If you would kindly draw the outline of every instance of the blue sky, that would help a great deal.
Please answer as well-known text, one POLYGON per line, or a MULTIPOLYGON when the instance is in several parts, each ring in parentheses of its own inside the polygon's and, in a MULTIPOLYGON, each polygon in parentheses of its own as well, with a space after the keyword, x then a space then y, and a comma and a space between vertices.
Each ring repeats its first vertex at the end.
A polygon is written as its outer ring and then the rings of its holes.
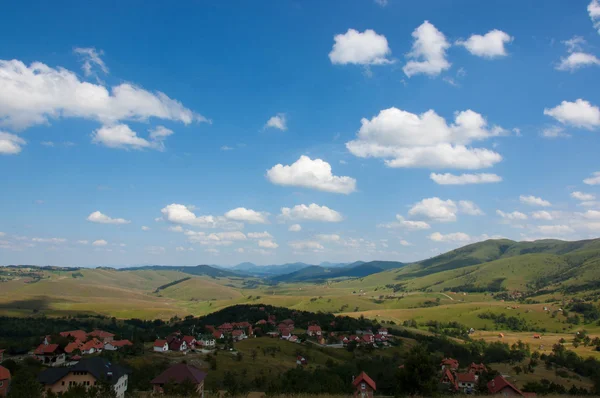
POLYGON ((382 259, 408 261, 426 258, 462 245, 495 236, 518 240, 547 238, 582 239, 600 235, 600 131, 600 4, 597 0, 549 1, 432 1, 410 2, 397 0, 311 1, 282 1, 182 2, 178 4, 43 2, 5 4, 0 21, 0 51, 0 169, 2 173, 0 204, 0 264, 106 265, 169 264, 173 265, 339 261, 382 259))

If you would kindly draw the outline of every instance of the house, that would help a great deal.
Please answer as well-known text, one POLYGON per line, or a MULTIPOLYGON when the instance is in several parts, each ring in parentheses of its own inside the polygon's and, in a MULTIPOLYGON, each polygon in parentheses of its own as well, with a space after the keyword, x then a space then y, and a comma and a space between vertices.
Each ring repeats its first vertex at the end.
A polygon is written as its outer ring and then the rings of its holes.
POLYGON ((297 359, 296 364, 300 366, 304 366, 307 365, 307 360, 302 356, 297 356, 297 359))
POLYGON ((240 341, 248 337, 246 335, 245 332, 242 330, 233 330, 232 333, 232 337, 237 340, 240 341))
POLYGON ((322 332, 321 327, 317 325, 309 325, 307 331, 307 335, 312 336, 321 336, 322 332))
POLYGON ((457 360, 450 358, 444 358, 441 363, 441 367, 442 371, 446 369, 449 369, 455 371, 459 368, 459 363, 457 360))
POLYGON ((381 328, 378 330, 378 334, 386 336, 388 335, 388 329, 386 328, 381 328))
POLYGON ((251 324, 249 322, 245 321, 236 323, 233 324, 234 328, 239 329, 246 329, 251 328, 251 324))
POLYGON ((202 346, 204 348, 210 348, 215 346, 216 345, 216 341, 215 337, 211 334, 203 334, 205 335, 200 335, 197 340, 197 344, 202 346))
POLYGON ((293 329, 294 329, 295 324, 293 320, 289 319, 286 319, 281 322, 281 323, 287 326, 288 328, 293 329))
POLYGON ((218 330, 223 333, 231 333, 233 329, 233 325, 230 323, 224 323, 218 327, 218 330))
POLYGON ((183 336, 183 339, 186 343, 188 348, 190 349, 194 349, 196 344, 197 344, 197 340, 192 336, 183 336))
POLYGON ((42 344, 34 350, 33 356, 44 364, 50 366, 59 366, 65 363, 66 356, 63 350, 56 344, 42 344))
POLYGON ((365 372, 361 372, 359 376, 353 379, 352 384, 354 391, 354 397, 368 398, 372 398, 373 394, 376 390, 376 384, 365 372))
POLYGON ((267 323, 267 321, 263 319, 259 320, 257 323, 256 321, 256 325, 266 325, 267 323))
POLYGON ((533 337, 535 339, 541 339, 541 335, 539 334, 534 334, 533 337))
POLYGON ((479 364, 471 363, 468 368, 468 372, 471 373, 475 374, 480 375, 485 372, 487 372, 487 367, 482 363, 479 364))
POLYGON ((104 349, 106 350, 113 351, 117 350, 122 347, 129 346, 133 346, 133 343, 128 340, 114 340, 110 342, 104 344, 104 349))
POLYGON ((170 351, 181 352, 187 351, 188 347, 185 341, 183 340, 172 340, 169 344, 168 346, 170 351))
POLYGON ((193 383, 196 387, 197 394, 204 398, 204 380, 208 374, 191 365, 181 363, 172 366, 159 375, 150 382, 152 384, 154 393, 163 393, 164 384, 171 383, 180 384, 186 381, 193 383))
POLYGON ((66 354, 71 354, 74 352, 73 351, 77 350, 81 351, 81 348, 83 344, 80 340, 76 340, 72 342, 71 342, 65 346, 64 350, 66 354))
POLYGON ((288 328, 284 328, 280 330, 281 335, 281 339, 289 340, 291 337, 291 329, 288 328))
POLYGON ((113 341, 115 335, 111 333, 105 331, 99 330, 94 330, 87 335, 93 337, 94 337, 105 343, 108 342, 113 341))
POLYGON ((524 393, 517 388, 505 379, 503 376, 499 375, 492 380, 487 384, 488 391, 490 395, 500 395, 505 397, 510 396, 516 396, 525 397, 524 393))
POLYGON ((104 348, 104 343, 96 338, 92 338, 94 339, 88 341, 82 345, 80 349, 82 354, 93 354, 97 352, 101 352, 104 348))
POLYGON ((289 337, 288 341, 294 343, 299 343, 300 341, 297 336, 293 335, 289 337))
POLYGON ((218 340, 224 338, 224 334, 222 332, 218 331, 214 331, 213 333, 213 337, 218 340))
POLYGON ((11 375, 10 371, 6 368, 2 366, 0 366, 0 397, 5 397, 8 395, 8 391, 10 386, 11 379, 11 375))
POLYGON ((458 389, 468 394, 472 393, 476 386, 477 380, 477 376, 473 373, 459 373, 456 375, 457 385, 458 389))
POLYGON ((157 340, 154 342, 153 349, 156 352, 165 352, 169 351, 169 346, 166 340, 157 340))
POLYGON ((362 340, 361 342, 368 344, 370 344, 374 342, 374 338, 373 334, 365 334, 362 336, 362 340))
POLYGON ((71 331, 59 332, 60 336, 65 337, 71 337, 75 339, 75 340, 86 341, 88 337, 87 333, 85 331, 81 330, 75 330, 71 331))
POLYGON ((378 334, 374 335, 374 340, 377 342, 383 342, 387 341, 386 335, 381 334, 378 334))
POLYGON ((442 377, 440 381, 441 383, 449 385, 451 390, 456 390, 457 386, 456 380, 453 373, 448 369, 444 369, 442 373, 442 377))
POLYGON ((67 391, 71 386, 78 385, 88 388, 103 382, 107 382, 114 387, 117 398, 123 398, 127 390, 129 370, 116 364, 112 364, 108 359, 99 357, 81 359, 77 364, 69 367, 62 367, 45 370, 38 375, 38 380, 42 385, 44 390, 53 392, 55 394, 61 394, 67 391))

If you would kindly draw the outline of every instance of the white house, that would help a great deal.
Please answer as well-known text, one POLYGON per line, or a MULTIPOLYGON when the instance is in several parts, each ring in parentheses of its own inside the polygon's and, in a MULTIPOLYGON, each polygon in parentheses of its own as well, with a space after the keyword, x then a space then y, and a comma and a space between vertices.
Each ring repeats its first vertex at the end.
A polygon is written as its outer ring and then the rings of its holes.
POLYGON ((216 343, 216 340, 213 335, 206 334, 208 335, 200 335, 197 340, 197 343, 201 345, 202 347, 206 348, 210 348, 215 347, 216 343))
POLYGON ((169 351, 169 346, 166 340, 157 340, 154 342, 154 346, 153 350, 156 352, 165 352, 169 351))

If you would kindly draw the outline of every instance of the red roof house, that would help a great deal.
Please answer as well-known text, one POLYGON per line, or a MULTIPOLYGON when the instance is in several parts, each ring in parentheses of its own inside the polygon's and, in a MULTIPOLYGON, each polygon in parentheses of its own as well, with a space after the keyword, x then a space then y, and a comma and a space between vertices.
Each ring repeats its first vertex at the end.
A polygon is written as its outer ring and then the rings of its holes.
POLYGON ((469 373, 479 374, 479 375, 485 372, 487 372, 487 368, 486 367, 483 363, 477 364, 475 364, 474 362, 469 365, 468 370, 469 373))
POLYGON ((472 393, 476 386, 477 380, 477 376, 472 373, 458 373, 456 376, 456 384, 459 390, 461 390, 466 393, 472 393))
POLYGON ((102 351, 104 347, 104 343, 101 341, 95 338, 92 339, 82 345, 80 349, 83 354, 92 354, 96 352, 100 352, 102 351))
POLYGON ((516 396, 525 396, 523 392, 522 392, 517 388, 505 379, 503 376, 499 375, 492 380, 487 384, 488 391, 490 395, 516 396))
POLYGON ((372 398, 375 390, 376 392, 376 384, 365 372, 361 372, 361 374, 352 381, 352 385, 354 388, 354 395, 355 397, 359 396, 363 398, 372 398))
POLYGON ((218 327, 218 330, 224 333, 230 333, 233 329, 233 325, 230 323, 224 323, 218 327))
POLYGON ((85 331, 81 330, 75 330, 71 331, 67 331, 58 333, 63 337, 72 337, 76 339, 76 340, 85 341, 87 340, 87 334, 85 331))
POLYGON ((180 384, 186 381, 192 382, 196 387, 196 391, 199 396, 204 396, 204 380, 207 374, 195 367, 187 364, 180 363, 172 366, 151 381, 154 393, 163 393, 163 386, 168 383, 180 384))
POLYGON ((459 363, 456 359, 450 358, 444 358, 441 363, 442 370, 446 369, 447 368, 451 370, 457 370, 459 367, 459 363))
POLYGON ((190 348, 194 348, 194 347, 196 344, 196 339, 192 336, 183 336, 183 339, 186 343, 189 349, 190 348))
POLYGON ((382 335, 387 335, 388 333, 388 329, 386 328, 380 328, 379 330, 378 328, 378 333, 382 335))
POLYGON ((246 336, 244 331, 242 330, 233 330, 232 333, 232 337, 238 339, 236 340, 241 340, 245 338, 246 336))
POLYGON ((62 365, 65 361, 66 357, 63 350, 59 346, 58 344, 42 344, 34 350, 34 357, 41 361, 43 363, 50 366, 55 366, 62 365))
POLYGON ((288 341, 290 342, 297 343, 298 341, 298 337, 294 335, 293 335, 289 337, 288 341))
POLYGON ((65 353, 70 354, 75 350, 81 350, 81 346, 84 344, 79 340, 76 340, 76 341, 70 343, 66 345, 64 349, 65 353))
POLYGON ((169 345, 167 341, 165 340, 157 340, 154 342, 153 349, 154 351, 159 352, 167 352, 169 349, 169 345))
POLYGON ((115 335, 111 333, 101 330, 94 330, 88 334, 88 336, 95 337, 102 341, 103 342, 109 342, 113 340, 115 335))
POLYGON ((307 330, 307 334, 310 336, 316 335, 317 336, 321 336, 322 331, 320 326, 316 325, 310 325, 307 330))
POLYGON ((178 352, 187 351, 188 348, 186 342, 183 340, 174 340, 169 343, 169 350, 178 352))
POLYGON ((222 339, 224 337, 222 332, 218 331, 214 331, 213 334, 214 338, 217 339, 222 339))
POLYGON ((117 350, 120 348, 127 346, 133 346, 133 343, 128 340, 124 339, 126 340, 114 340, 105 344, 104 349, 111 351, 117 350))
POLYGON ((0 366, 0 397, 4 397, 7 396, 11 380, 11 375, 10 371, 6 368, 2 366, 0 366))
POLYGON ((448 384, 451 390, 455 391, 457 388, 457 381, 452 372, 448 369, 444 369, 442 373, 442 379, 439 381, 444 384, 448 384))

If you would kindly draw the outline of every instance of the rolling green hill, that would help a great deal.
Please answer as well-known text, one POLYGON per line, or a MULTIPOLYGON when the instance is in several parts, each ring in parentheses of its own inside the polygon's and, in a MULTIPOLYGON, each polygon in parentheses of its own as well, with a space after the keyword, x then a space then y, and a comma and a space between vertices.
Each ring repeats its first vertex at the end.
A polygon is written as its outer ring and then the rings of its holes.
POLYGON ((154 265, 150 266, 132 267, 119 269, 118 271, 135 271, 144 270, 163 271, 167 270, 170 271, 177 271, 188 274, 199 276, 220 277, 224 278, 231 277, 243 277, 248 275, 243 273, 230 271, 206 265, 188 266, 169 266, 154 265))
POLYGON ((364 263, 360 262, 354 263, 344 267, 326 268, 319 266, 308 266, 298 271, 287 274, 280 275, 270 279, 275 282, 309 282, 322 281, 327 279, 344 278, 352 278, 363 277, 381 272, 386 270, 399 268, 405 265, 404 263, 389 261, 374 261, 364 263))

